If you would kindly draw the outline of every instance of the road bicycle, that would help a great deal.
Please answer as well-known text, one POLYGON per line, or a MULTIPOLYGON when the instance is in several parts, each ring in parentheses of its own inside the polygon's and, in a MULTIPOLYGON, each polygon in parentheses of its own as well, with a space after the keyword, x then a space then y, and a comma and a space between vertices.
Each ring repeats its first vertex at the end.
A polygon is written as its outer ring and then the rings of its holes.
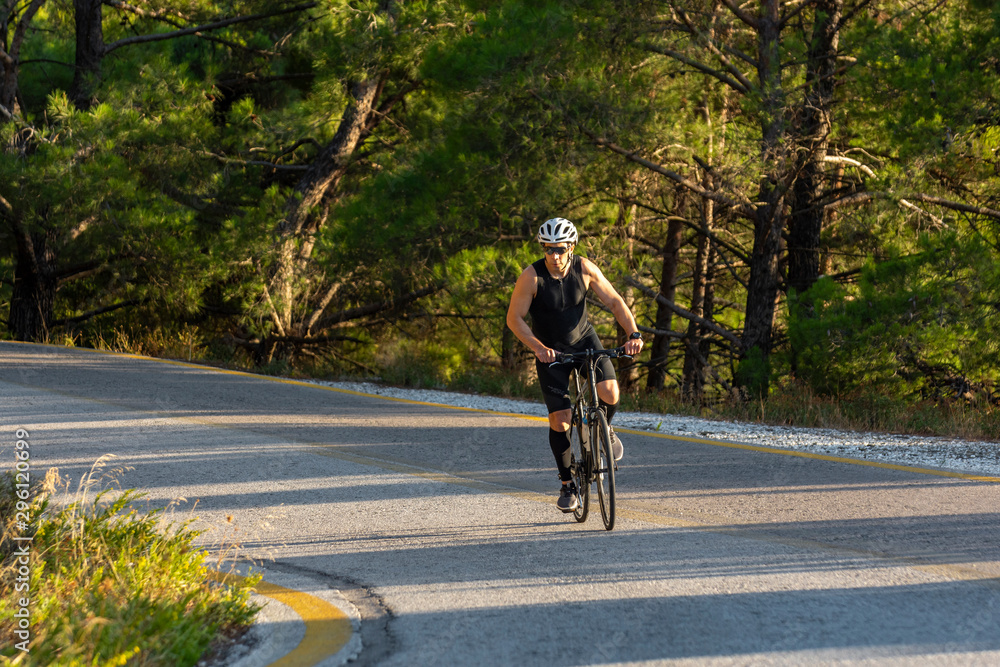
POLYGON ((615 473, 617 466, 612 451, 610 430, 604 410, 600 407, 596 387, 596 365, 603 357, 630 359, 622 347, 606 350, 589 349, 573 353, 559 353, 552 365, 575 363, 572 386, 576 389, 573 397, 570 436, 572 456, 570 468, 576 489, 578 505, 573 515, 578 522, 586 522, 589 512, 591 485, 596 485, 603 522, 606 530, 612 530, 615 523, 615 473))

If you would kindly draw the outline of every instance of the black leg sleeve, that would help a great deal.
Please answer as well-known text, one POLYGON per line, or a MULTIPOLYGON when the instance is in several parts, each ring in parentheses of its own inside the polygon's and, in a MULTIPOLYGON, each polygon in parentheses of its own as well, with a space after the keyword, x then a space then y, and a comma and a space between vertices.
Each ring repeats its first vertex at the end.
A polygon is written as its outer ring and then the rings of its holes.
POLYGON ((570 481, 572 478, 570 468, 572 452, 571 451, 571 445, 568 432, 562 432, 554 430, 550 428, 549 433, 549 440, 550 446, 556 461, 560 479, 563 481, 570 481))
POLYGON ((617 403, 613 404, 606 403, 602 400, 599 399, 600 406, 604 409, 608 423, 610 424, 617 409, 618 405, 617 403))

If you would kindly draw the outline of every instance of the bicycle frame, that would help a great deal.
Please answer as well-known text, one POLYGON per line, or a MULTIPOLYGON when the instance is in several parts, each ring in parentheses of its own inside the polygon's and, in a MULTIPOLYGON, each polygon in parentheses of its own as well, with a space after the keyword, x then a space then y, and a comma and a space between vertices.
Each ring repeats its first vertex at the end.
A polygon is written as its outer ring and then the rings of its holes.
POLYGON ((610 434, 604 413, 600 406, 597 390, 596 367, 602 357, 617 358, 630 358, 621 347, 610 350, 599 350, 589 349, 581 352, 559 354, 555 363, 576 363, 573 374, 576 393, 573 397, 570 440, 574 442, 574 434, 578 438, 581 460, 573 460, 573 476, 577 484, 578 508, 574 513, 576 520, 581 523, 585 521, 589 512, 590 487, 593 483, 597 485, 604 525, 607 530, 613 529, 615 518, 615 488, 614 473, 618 466, 611 455, 610 434), (585 372, 586 377, 581 379, 580 372, 585 372))
POLYGON ((571 428, 575 427, 580 429, 582 449, 588 454, 587 468, 588 472, 597 466, 593 455, 593 448, 589 447, 592 440, 591 425, 594 421, 596 411, 600 410, 595 377, 596 373, 596 364, 599 356, 586 359, 582 368, 575 368, 572 375, 575 386, 575 392, 571 428), (581 379, 580 375, 581 371, 585 372, 585 377, 581 379), (576 420, 583 420, 577 425, 576 420))

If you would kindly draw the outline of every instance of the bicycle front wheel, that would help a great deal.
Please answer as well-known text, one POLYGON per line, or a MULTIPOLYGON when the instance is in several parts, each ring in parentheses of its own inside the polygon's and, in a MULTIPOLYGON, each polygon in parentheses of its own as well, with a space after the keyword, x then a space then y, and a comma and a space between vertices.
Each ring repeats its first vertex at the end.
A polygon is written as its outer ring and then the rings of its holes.
POLYGON ((589 479, 590 475, 590 460, 588 442, 588 432, 582 422, 582 414, 578 405, 575 410, 570 430, 571 449, 573 460, 571 465, 573 480, 577 490, 578 506, 573 515, 577 521, 583 523, 587 518, 589 513, 590 491, 589 479))
POLYGON ((602 517, 606 530, 612 530, 615 523, 615 467, 611 444, 611 437, 609 427, 603 411, 597 410, 592 425, 592 442, 595 448, 594 454, 597 468, 594 472, 594 477, 596 482, 602 517))

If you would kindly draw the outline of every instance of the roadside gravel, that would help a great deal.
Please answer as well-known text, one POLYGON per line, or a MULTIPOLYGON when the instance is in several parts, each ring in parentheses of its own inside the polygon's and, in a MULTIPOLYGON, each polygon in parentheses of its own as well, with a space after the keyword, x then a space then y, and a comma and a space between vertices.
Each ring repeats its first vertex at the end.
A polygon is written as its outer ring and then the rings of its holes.
MULTIPOLYGON (((956 439, 778 426, 712 420, 694 417, 618 411, 613 424, 622 429, 657 432, 662 434, 713 439, 752 445, 788 449, 818 454, 921 467, 929 467, 974 474, 1000 475, 1000 441, 967 441, 956 439)), ((367 394, 495 412, 521 414, 542 417, 544 413, 541 401, 516 400, 435 390, 404 389, 363 382, 330 382, 316 381, 317 384, 367 394)))

